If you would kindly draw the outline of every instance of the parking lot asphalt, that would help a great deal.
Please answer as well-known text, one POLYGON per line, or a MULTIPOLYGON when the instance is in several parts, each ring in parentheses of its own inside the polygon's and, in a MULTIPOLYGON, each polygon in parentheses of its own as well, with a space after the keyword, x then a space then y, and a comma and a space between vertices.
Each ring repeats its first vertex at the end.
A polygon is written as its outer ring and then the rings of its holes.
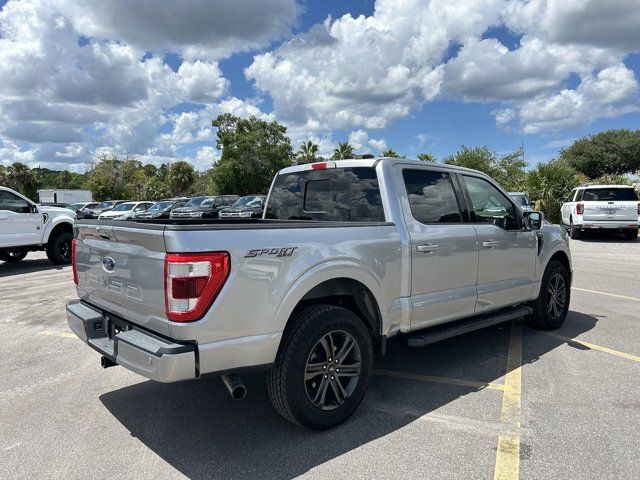
POLYGON ((18 265, 0 264, 0 469, 3 478, 262 478, 472 478, 530 478, 534 479, 637 478, 640 469, 640 342, 640 243, 597 237, 572 242, 574 278, 570 313, 564 326, 550 335, 516 323, 500 325, 414 350, 391 341, 387 355, 376 360, 375 372, 363 404, 348 422, 328 432, 314 433, 299 429, 280 418, 269 404, 263 374, 243 376, 249 392, 245 401, 232 401, 218 378, 168 385, 151 382, 122 368, 101 369, 98 354, 76 339, 67 328, 63 304, 75 294, 70 267, 53 267, 43 254, 33 253, 18 265))

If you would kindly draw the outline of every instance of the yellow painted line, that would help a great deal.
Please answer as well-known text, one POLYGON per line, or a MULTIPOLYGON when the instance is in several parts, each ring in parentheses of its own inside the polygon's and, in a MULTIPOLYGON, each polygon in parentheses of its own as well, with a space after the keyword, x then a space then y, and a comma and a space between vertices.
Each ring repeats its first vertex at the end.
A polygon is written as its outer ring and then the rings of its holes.
POLYGON ((512 322, 509 343, 509 348, 507 360, 507 372, 505 378, 505 387, 503 395, 501 415, 502 427, 498 441, 494 473, 494 480, 517 480, 519 476, 520 450, 521 400, 521 374, 522 352, 522 322, 512 322))
POLYGON ((567 342, 572 343, 576 343, 582 345, 591 349, 601 351, 606 353, 624 358, 633 361, 640 362, 640 356, 638 356, 619 351, 606 347, 598 345, 588 342, 560 335, 556 333, 552 332, 544 331, 539 332, 548 336, 560 339, 567 342))
POLYGON ((374 370, 373 373, 378 375, 413 380, 454 385, 478 388, 485 388, 495 390, 503 390, 505 389, 504 385, 493 383, 481 382, 445 377, 426 375, 386 370, 374 370))
POLYGON ((66 338, 76 338, 76 335, 71 332, 65 331, 61 332, 49 331, 43 331, 38 333, 41 335, 52 336, 54 336, 66 338))
POLYGON ((627 296, 606 292, 587 289, 580 288, 576 287, 572 287, 572 291, 573 290, 601 295, 633 301, 640 302, 640 298, 636 297, 627 296))

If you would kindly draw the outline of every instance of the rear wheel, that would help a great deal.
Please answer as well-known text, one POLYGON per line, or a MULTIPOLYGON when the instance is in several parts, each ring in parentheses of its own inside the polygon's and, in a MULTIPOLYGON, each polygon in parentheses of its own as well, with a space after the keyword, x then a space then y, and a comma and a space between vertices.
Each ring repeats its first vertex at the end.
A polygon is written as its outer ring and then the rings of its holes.
POLYGON ((528 318, 529 324, 536 328, 547 330, 551 330, 559 328, 564 322, 568 313, 570 298, 570 280, 569 273, 565 265, 552 259, 546 267, 541 284, 541 289, 538 299, 532 302, 533 312, 528 318))
POLYGON ((632 241, 637 239, 638 237, 638 229, 630 229, 624 231, 625 239, 630 240, 632 241))
POLYGON ((20 261, 25 258, 28 253, 28 250, 16 249, 8 250, 0 251, 0 260, 9 263, 16 263, 20 261))
POLYGON ((355 411, 364 396, 371 371, 373 354, 371 337, 362 320, 349 310, 331 305, 311 305, 297 312, 285 334, 275 362, 268 374, 268 390, 273 405, 284 418, 300 426, 314 430, 324 430, 342 423, 355 411))
POLYGON ((579 239, 581 235, 582 232, 580 228, 575 227, 572 219, 570 219, 570 221, 569 232, 568 232, 571 239, 579 239))
POLYGON ((71 244, 73 237, 71 232, 62 231, 58 233, 53 234, 46 246, 46 250, 47 256, 52 263, 62 265, 71 263, 71 244))

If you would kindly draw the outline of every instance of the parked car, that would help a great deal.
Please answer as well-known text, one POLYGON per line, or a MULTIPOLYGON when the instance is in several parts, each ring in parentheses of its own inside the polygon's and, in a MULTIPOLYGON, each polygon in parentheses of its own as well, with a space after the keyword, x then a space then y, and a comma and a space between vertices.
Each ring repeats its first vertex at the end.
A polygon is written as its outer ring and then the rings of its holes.
POLYGON ((504 190, 484 173, 455 166, 394 158, 314 163, 289 167, 276 174, 266 204, 265 218, 234 224, 222 220, 166 226, 148 222, 109 226, 95 242, 97 223, 89 220, 76 222, 74 277, 79 299, 68 301, 66 313, 71 331, 101 354, 103 367, 120 365, 158 382, 176 382, 218 373, 232 397, 242 399, 246 390, 238 374, 248 369, 265 369, 271 403, 285 419, 311 429, 326 429, 341 423, 355 411, 364 396, 372 369, 374 348, 384 354, 387 339, 398 335, 411 346, 419 346, 523 316, 535 327, 552 330, 562 325, 568 312, 572 274, 567 232, 561 226, 544 224, 541 212, 522 212, 504 190))
POLYGON ((589 185, 573 189, 561 208, 562 223, 568 228, 571 238, 578 239, 585 230, 600 230, 623 233, 628 240, 636 240, 638 236, 640 205, 637 194, 633 187, 626 185, 589 185))
POLYGON ((185 207, 173 209, 169 217, 173 219, 188 218, 206 218, 213 219, 218 218, 219 211, 223 208, 231 206, 240 198, 236 195, 220 195, 218 196, 212 196, 204 197, 203 200, 196 205, 191 206, 187 205, 185 207))
POLYGON ((99 202, 79 202, 81 203, 76 203, 72 204, 67 207, 68 208, 76 212, 83 211, 87 209, 91 209, 97 207, 98 203, 99 202))
POLYGON ((45 250, 50 261, 56 264, 67 264, 71 262, 71 243, 73 236, 72 230, 75 216, 75 212, 69 209, 37 205, 21 194, 6 187, 0 187, 0 260, 11 263, 21 261, 30 251, 39 250, 45 250))
POLYGON ((112 200, 99 203, 95 208, 89 209, 85 209, 77 212, 77 219, 93 219, 98 218, 99 215, 114 208, 116 206, 122 203, 126 202, 126 200, 112 200))
POLYGON ((523 211, 533 211, 535 207, 535 203, 530 201, 527 195, 523 192, 509 192, 509 195, 515 202, 523 211))
POLYGON ((148 210, 153 204, 153 202, 145 201, 138 202, 124 202, 107 211, 100 214, 98 218, 101 220, 124 220, 132 218, 136 213, 140 213, 148 210))
POLYGON ((254 195, 250 196, 245 196, 238 199, 231 207, 225 208, 219 211, 219 218, 262 218, 266 196, 260 195, 254 195))
POLYGON ((140 219, 166 219, 170 218, 170 213, 173 209, 182 207, 182 206, 186 205, 186 202, 181 202, 174 200, 163 200, 155 203, 146 211, 135 214, 133 218, 137 220, 140 219))

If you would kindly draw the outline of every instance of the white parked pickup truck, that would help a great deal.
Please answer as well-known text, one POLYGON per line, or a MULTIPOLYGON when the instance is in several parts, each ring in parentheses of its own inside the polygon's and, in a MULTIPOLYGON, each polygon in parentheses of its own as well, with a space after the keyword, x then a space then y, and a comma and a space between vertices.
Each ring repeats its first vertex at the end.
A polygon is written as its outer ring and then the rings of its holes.
POLYGON ((75 212, 69 209, 37 205, 19 193, 6 187, 0 187, 0 260, 7 262, 17 262, 23 259, 31 250, 45 250, 50 261, 56 264, 67 264, 71 262, 71 241, 73 237, 73 224, 75 216, 75 212))
POLYGON ((590 185, 576 188, 572 190, 561 208, 562 222, 568 229, 571 238, 575 239, 579 238, 582 232, 588 230, 602 230, 623 233, 628 240, 636 240, 638 236, 640 208, 638 196, 633 187, 626 185, 590 185))
POLYGON ((103 367, 120 365, 158 382, 175 382, 219 375, 234 399, 244 397, 245 389, 239 375, 248 368, 267 371, 267 388, 275 409, 286 419, 310 429, 325 429, 340 423, 353 413, 364 396, 372 369, 374 350, 384 353, 387 339, 398 335, 411 346, 422 346, 470 331, 525 316, 536 328, 555 329, 564 322, 570 303, 571 264, 567 233, 563 227, 546 224, 540 212, 523 212, 500 186, 480 172, 453 166, 400 159, 385 158, 314 163, 286 168, 275 176, 261 219, 187 219, 116 221, 79 220, 74 227, 73 265, 78 297, 67 304, 67 321, 73 333, 101 354, 103 367))

